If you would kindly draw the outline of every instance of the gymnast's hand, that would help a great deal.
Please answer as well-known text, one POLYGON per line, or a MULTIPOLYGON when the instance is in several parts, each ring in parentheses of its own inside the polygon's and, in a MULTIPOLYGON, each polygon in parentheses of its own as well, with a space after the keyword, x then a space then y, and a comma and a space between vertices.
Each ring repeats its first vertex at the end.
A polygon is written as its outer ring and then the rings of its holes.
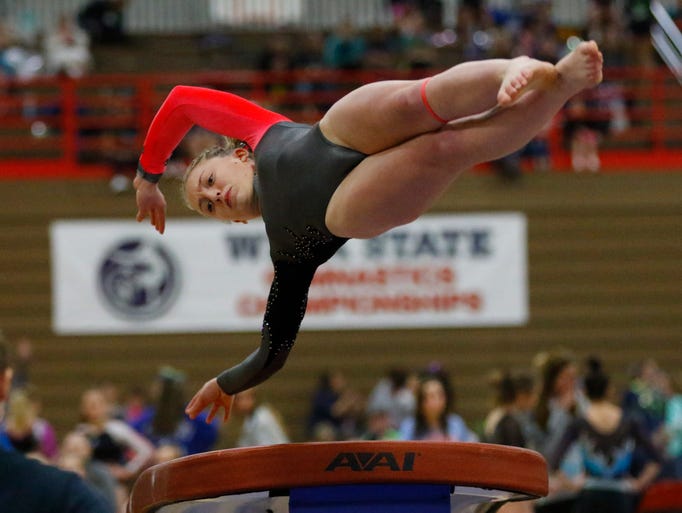
POLYGON ((223 423, 227 421, 229 417, 233 399, 233 396, 226 394, 219 386, 215 377, 204 384, 201 389, 197 392, 186 407, 185 412, 191 419, 195 419, 207 406, 212 405, 211 409, 205 423, 211 423, 221 407, 224 409, 223 423))
POLYGON ((152 224, 158 232, 162 234, 165 228, 166 201, 164 196, 157 184, 149 182, 138 175, 135 178, 133 184, 136 191, 136 198, 138 209, 136 220, 141 223, 148 215, 152 224))

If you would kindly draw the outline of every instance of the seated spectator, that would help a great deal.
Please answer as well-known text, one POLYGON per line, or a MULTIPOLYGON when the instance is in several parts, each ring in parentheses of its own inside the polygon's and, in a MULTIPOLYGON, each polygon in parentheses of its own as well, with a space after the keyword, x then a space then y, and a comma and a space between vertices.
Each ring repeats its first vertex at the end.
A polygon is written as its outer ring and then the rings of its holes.
MULTIPOLYGON (((664 374, 655 359, 648 358, 636 363, 631 370, 631 377, 628 387, 623 394, 621 404, 622 408, 630 415, 638 418, 647 433, 659 450, 663 451, 666 443, 664 423, 666 412, 666 399, 663 388, 663 382, 662 378, 664 374)), ((640 469, 646 456, 637 451, 634 457, 634 466, 640 469)))
POLYGON ((428 373, 421 376, 416 394, 416 406, 415 415, 411 418, 405 419, 400 427, 401 438, 407 440, 432 440, 441 441, 445 440, 465 442, 478 440, 477 435, 469 429, 463 419, 452 411, 454 397, 448 377, 442 372, 437 373, 428 373))
POLYGON ((150 442, 121 420, 111 418, 110 407, 103 392, 97 388, 92 388, 84 392, 81 399, 81 413, 82 421, 76 428, 78 432, 84 434, 90 441, 93 451, 93 458, 108 465, 110 472, 119 482, 124 483, 135 479, 144 468, 150 463, 153 453, 153 446, 150 442))
POLYGON ((526 442, 522 426, 516 414, 516 391, 511 373, 507 371, 503 372, 498 371, 494 373, 490 381, 494 394, 494 406, 485 419, 483 434, 483 441, 490 443, 520 447, 526 447, 526 442))
POLYGON ((244 447, 261 446, 288 443, 289 440, 278 412, 268 404, 259 402, 256 388, 250 388, 239 393, 235 396, 233 410, 235 414, 243 419, 237 443, 237 447, 244 447))
POLYGON ((416 402, 415 397, 415 390, 418 379, 404 368, 390 368, 386 376, 379 380, 370 393, 367 407, 368 411, 372 410, 374 411, 378 410, 385 411, 388 415, 392 427, 398 428, 404 419, 414 416, 416 402))
POLYGON ((0 77, 4 76, 23 80, 27 80, 40 75, 44 70, 45 63, 43 57, 33 49, 32 45, 26 43, 20 39, 15 28, 4 20, 0 18, 0 77))
POLYGON ((113 510, 118 502, 116 493, 117 483, 106 464, 92 458, 92 447, 87 437, 83 434, 72 430, 64 438, 61 444, 59 457, 56 463, 61 469, 75 471, 102 494, 113 510))
POLYGON ((329 373, 324 373, 320 376, 318 386, 314 392, 308 422, 308 438, 313 438, 319 424, 333 427, 335 432, 335 439, 339 440, 355 438, 358 434, 359 423, 364 412, 365 402, 361 395, 350 386, 344 374, 340 371, 333 371, 329 373))
POLYGON ((667 377, 664 390, 667 398, 665 414, 664 425, 666 442, 665 451, 665 468, 663 477, 671 479, 682 479, 682 389, 677 381, 668 375, 667 377))
POLYGON ((92 56, 90 50, 89 38, 86 32, 78 27, 70 16, 63 14, 59 19, 56 27, 45 36, 44 45, 44 50, 47 72, 52 74, 65 75, 72 78, 80 78, 88 73, 92 65, 92 56))
POLYGON ((141 386, 133 386, 128 393, 123 409, 123 420, 128 424, 132 426, 136 426, 144 424, 153 416, 154 410, 153 406, 150 404, 147 392, 141 386))
POLYGON ((190 419, 185 412, 187 401, 185 394, 185 374, 171 367, 162 367, 159 372, 155 384, 153 404, 146 413, 131 424, 134 429, 143 435, 157 447, 168 445, 180 447, 183 455, 195 454, 211 450, 217 441, 219 434, 220 419, 214 419, 211 423, 207 423, 208 412, 203 412, 194 419, 190 419))
POLYGON ((114 44, 126 42, 128 38, 124 26, 124 11, 126 0, 92 0, 85 5, 79 12, 77 18, 79 25, 89 36, 93 43, 104 44, 114 44))
POLYGON ((538 451, 544 440, 544 436, 535 420, 534 413, 538 398, 534 376, 529 372, 522 371, 514 374, 513 379, 515 394, 515 405, 516 417, 521 426, 527 448, 538 451))
MULTIPOLYGON (((578 369, 572 354, 564 349, 541 353, 536 356, 534 363, 538 370, 540 377, 538 400, 534 412, 534 418, 540 434, 539 445, 536 449, 546 457, 554 452, 563 434, 574 418, 579 409, 578 376, 578 369)), ((544 513, 571 511, 579 488, 582 484, 583 464, 578 447, 575 445, 565 453, 561 463, 562 471, 550 480, 550 494, 536 503, 536 511, 544 513)))
POLYGON ((623 395, 622 404, 623 409, 629 413, 640 418, 645 428, 654 437, 660 430, 664 420, 666 399, 661 388, 661 380, 662 372, 657 362, 652 359, 646 359, 633 365, 630 383, 623 395))
POLYGON ((20 389, 11 393, 9 398, 7 415, 5 423, 2 427, 6 438, 13 449, 28 456, 32 456, 47 462, 47 458, 40 453, 38 441, 33 431, 33 425, 36 419, 35 411, 26 393, 20 389))
POLYGON ((5 425, 3 427, 5 434, 13 447, 19 451, 47 462, 53 461, 58 452, 56 431, 50 423, 39 415, 40 409, 40 404, 31 386, 12 392, 9 403, 9 409, 5 425))
POLYGON ((25 388, 25 391, 34 411, 35 419, 33 423, 33 433, 38 443, 38 451, 49 461, 54 461, 58 454, 58 442, 56 430, 48 420, 41 416, 42 403, 38 394, 34 386, 30 385, 25 388))
POLYGON ((383 405, 380 404, 368 407, 366 417, 366 427, 361 439, 366 440, 396 440, 401 438, 400 432, 392 425, 390 410, 383 405))
POLYGON ((581 513, 630 513, 636 511, 636 499, 655 479, 660 469, 660 455, 639 422, 610 401, 610 380, 597 359, 590 359, 588 371, 583 381, 589 404, 584 413, 573 420, 564 434, 559 444, 548 460, 551 471, 557 472, 564 455, 574 442, 578 444, 584 459, 585 480, 580 490, 574 511, 581 513), (635 447, 641 447, 647 455, 647 462, 639 474, 633 473, 632 462, 635 447))
POLYGON ((364 39, 360 33, 348 22, 343 22, 331 33, 327 37, 324 44, 323 57, 324 64, 328 67, 334 69, 350 70, 362 68, 366 51, 366 44, 364 39))

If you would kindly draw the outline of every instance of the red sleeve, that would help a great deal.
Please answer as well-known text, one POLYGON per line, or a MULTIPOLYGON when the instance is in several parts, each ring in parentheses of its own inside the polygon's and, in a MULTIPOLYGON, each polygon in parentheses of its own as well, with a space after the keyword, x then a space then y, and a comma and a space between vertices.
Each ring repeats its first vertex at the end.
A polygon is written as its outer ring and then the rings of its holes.
POLYGON ((145 138, 143 152, 140 158, 140 171, 145 175, 162 175, 166 162, 173 151, 193 125, 198 125, 213 132, 244 141, 254 150, 265 133, 274 123, 290 120, 286 117, 263 108, 239 96, 226 92, 206 88, 187 86, 175 86, 169 94, 154 117, 145 138))

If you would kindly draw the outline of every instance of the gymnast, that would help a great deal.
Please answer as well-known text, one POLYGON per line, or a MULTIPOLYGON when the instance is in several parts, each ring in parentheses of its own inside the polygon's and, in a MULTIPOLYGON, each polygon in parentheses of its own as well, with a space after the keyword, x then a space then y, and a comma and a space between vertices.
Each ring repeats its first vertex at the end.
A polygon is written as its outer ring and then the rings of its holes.
POLYGON ((223 407, 224 421, 228 418, 234 394, 263 382, 283 366, 296 338, 306 307, 308 291, 316 269, 331 257, 349 238, 370 238, 412 221, 424 213, 462 172, 479 163, 501 158, 527 144, 572 96, 601 82, 603 57, 595 42, 582 42, 555 65, 526 57, 465 62, 423 80, 390 80, 363 85, 337 101, 315 125, 300 124, 227 92, 179 85, 170 92, 149 126, 134 182, 139 223, 148 217, 158 232, 164 233, 166 201, 157 184, 163 173, 168 157, 193 125, 245 142, 245 146, 209 148, 189 165, 184 178, 184 196, 189 207, 202 215, 224 221, 243 222, 262 216, 267 234, 274 273, 262 326, 260 347, 241 362, 205 383, 187 405, 186 412, 192 419, 209 406, 208 423, 223 407))

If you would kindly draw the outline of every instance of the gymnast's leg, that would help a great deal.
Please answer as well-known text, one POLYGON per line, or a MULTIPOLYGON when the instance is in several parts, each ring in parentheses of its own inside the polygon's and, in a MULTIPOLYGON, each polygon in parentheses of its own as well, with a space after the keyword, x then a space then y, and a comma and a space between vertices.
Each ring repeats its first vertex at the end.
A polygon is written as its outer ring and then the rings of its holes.
POLYGON ((452 122, 435 131, 425 133, 365 159, 347 176, 334 193, 327 210, 326 220, 328 228, 336 235, 344 237, 366 238, 375 236, 389 229, 412 221, 426 211, 460 173, 476 164, 499 158, 520 148, 533 138, 570 98, 583 89, 594 86, 602 79, 602 56, 594 42, 582 44, 556 65, 556 80, 528 91, 515 91, 512 104, 485 118, 452 122))
POLYGON ((488 110, 499 104, 504 105, 511 103, 519 94, 540 87, 555 79, 556 73, 551 64, 523 57, 509 60, 497 59, 462 63, 425 80, 409 81, 384 81, 365 85, 350 93, 334 104, 321 121, 321 128, 326 137, 334 142, 368 154, 372 154, 389 148, 421 134, 440 129, 446 122, 468 117, 488 110))

